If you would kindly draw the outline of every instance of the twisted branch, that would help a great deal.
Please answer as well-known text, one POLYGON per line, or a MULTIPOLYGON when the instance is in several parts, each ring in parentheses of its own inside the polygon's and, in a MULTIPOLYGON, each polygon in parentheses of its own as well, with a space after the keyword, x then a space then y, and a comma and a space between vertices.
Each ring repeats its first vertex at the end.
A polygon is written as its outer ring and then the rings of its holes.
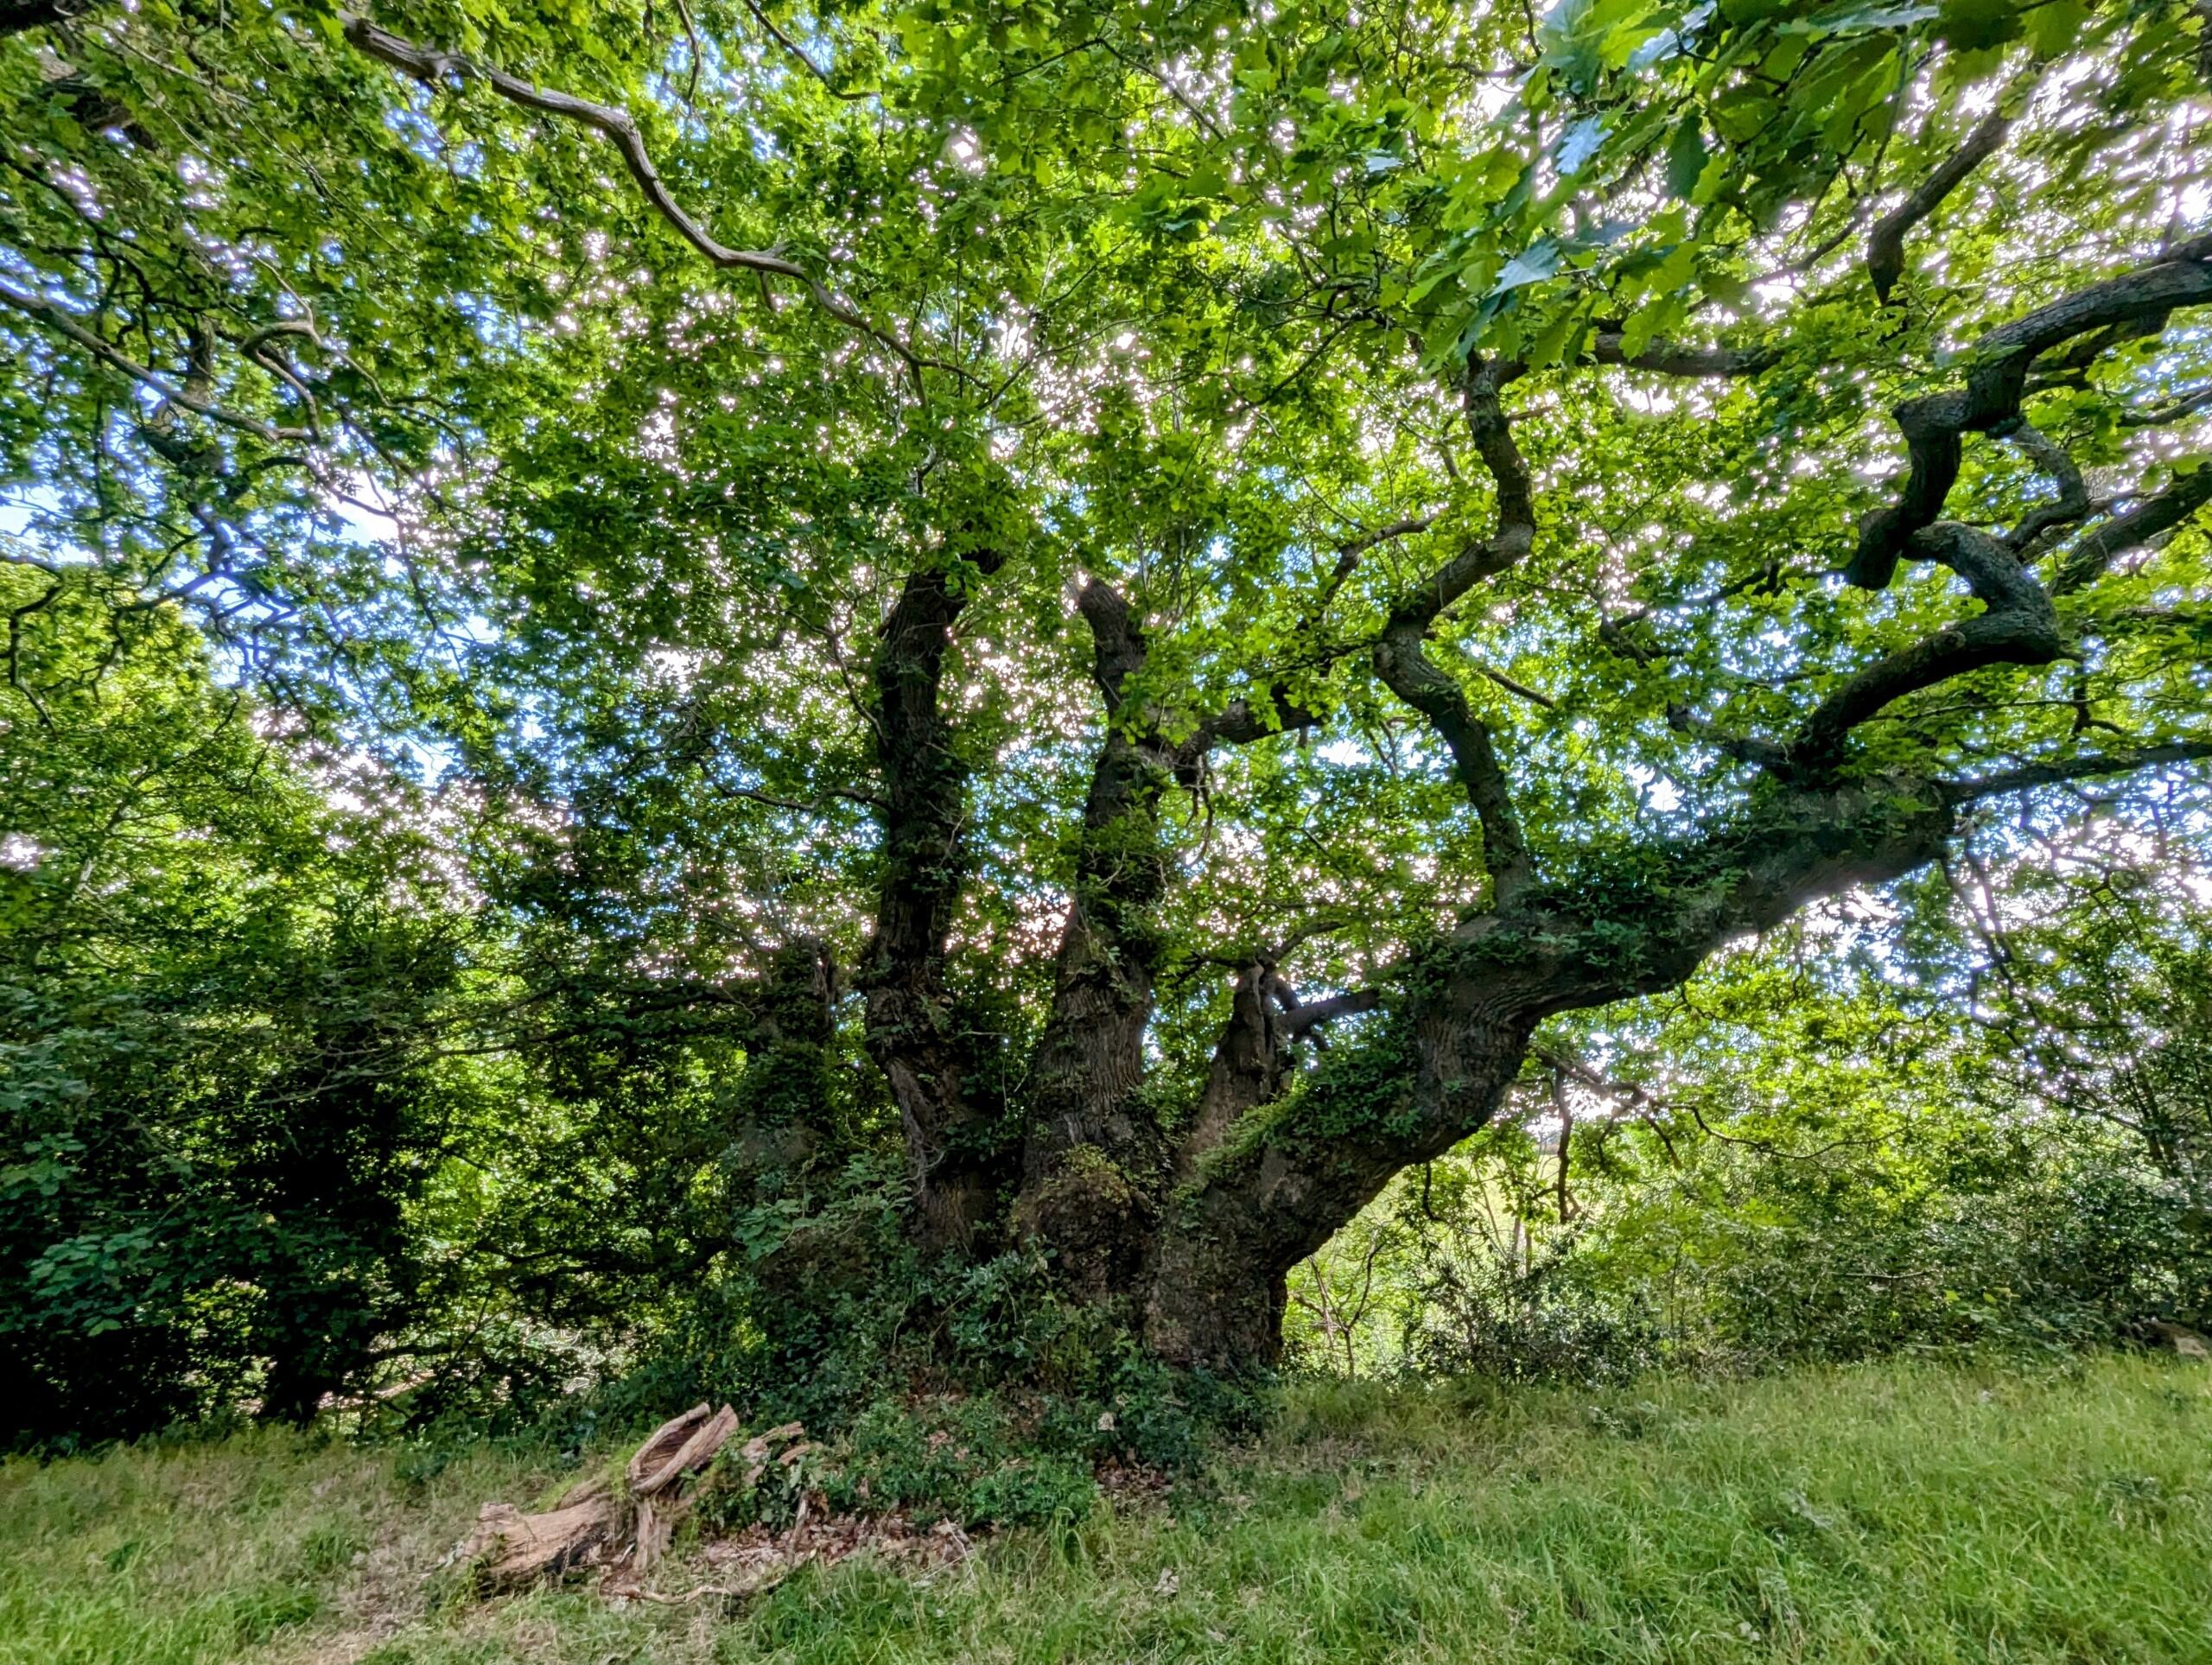
POLYGON ((2050 597, 2003 543, 1957 522, 1942 522, 1914 534, 1908 553, 1947 566, 1965 579, 1986 609, 1980 615, 1954 622, 1861 670, 1828 696, 1805 721, 1788 751, 1789 766, 1801 772, 1822 770, 1835 763, 1848 732, 1897 699, 1976 669, 1997 664, 2044 664, 2060 657, 2065 646, 2050 597))
POLYGON ((743 270, 791 279, 802 286, 819 309, 845 326, 880 343, 903 360, 918 384, 925 367, 957 372, 956 367, 922 356, 898 335, 876 324, 804 268, 774 250, 735 249, 721 243, 674 198, 657 169, 633 117, 627 110, 548 89, 459 54, 423 48, 355 15, 343 15, 344 35, 358 49, 429 86, 472 80, 480 82, 513 104, 589 127, 613 141, 639 189, 650 206, 705 258, 718 268, 743 270))
POLYGON ((2188 239, 2158 260, 2075 292, 1986 334, 1972 352, 1967 387, 1904 401, 1892 413, 1909 445, 1910 476, 1897 502, 1870 512, 1860 523, 1857 549, 1844 575, 1849 582, 1873 590, 1886 588, 1912 536, 1936 521, 1961 468, 1962 435, 2000 429, 2018 418, 2030 367, 2040 354, 2090 332, 2163 320, 2177 308, 2212 302, 2212 233, 2188 239))
POLYGON ((1494 898, 1500 905, 1534 880, 1535 869, 1489 727, 1476 715, 1459 683, 1428 658, 1426 634, 1437 616, 1478 581, 1517 565, 1533 546, 1535 528, 1531 476, 1512 435, 1498 396, 1500 388, 1520 373, 1519 365, 1478 363, 1471 366, 1462 392, 1470 431, 1496 488, 1496 525, 1489 537, 1472 542, 1395 603, 1371 656, 1377 676, 1400 698, 1426 716, 1447 746, 1466 796, 1482 826, 1494 898))

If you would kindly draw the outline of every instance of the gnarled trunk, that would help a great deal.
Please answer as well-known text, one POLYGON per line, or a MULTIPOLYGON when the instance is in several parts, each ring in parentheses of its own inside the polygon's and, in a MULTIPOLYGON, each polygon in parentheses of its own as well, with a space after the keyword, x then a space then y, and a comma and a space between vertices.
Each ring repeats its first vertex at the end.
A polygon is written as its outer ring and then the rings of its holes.
MULTIPOLYGON (((866 997, 867 1047, 888 1084, 905 1128, 918 1239, 927 1250, 968 1249, 990 1236, 1011 1162, 995 1120, 969 1091, 974 1061, 944 975, 945 941, 969 863, 965 838, 969 772, 940 707, 944 664, 953 626, 967 604, 970 575, 941 565, 910 574, 884 626, 874 662, 878 761, 885 789, 882 863, 874 937, 858 980, 866 997)), ((985 550, 970 557, 975 575, 988 575, 1003 562, 1000 553, 985 550)))
POLYGON ((1129 1291, 1146 1266, 1172 1155, 1156 1108, 1145 1103, 1144 1036, 1153 1013, 1160 932, 1154 912, 1166 885, 1168 858, 1159 822, 1161 797, 1193 770, 1203 751, 1191 741, 1172 742, 1124 691, 1143 666, 1145 646, 1125 601, 1108 586, 1090 584, 1080 599, 1096 644, 1095 677, 1107 701, 1109 726, 1093 772, 1079 838, 1070 911, 1057 966, 1052 1007, 1032 1060, 1021 1192, 1014 1223, 1023 1238, 1052 1252, 1061 1283, 1087 1299, 1102 1299, 1129 1291))
POLYGON ((1401 966, 1391 1005, 1367 1031, 1288 1083, 1287 1093, 1271 1102, 1258 1092, 1280 1065, 1272 1025, 1298 1023, 1241 997, 1219 1044, 1208 1099, 1250 1104, 1230 1117, 1200 1115, 1192 1134, 1211 1142, 1187 1155, 1182 1179, 1163 1207, 1144 1293, 1144 1343, 1158 1357, 1181 1364, 1229 1369, 1270 1362, 1279 1350, 1284 1279, 1406 1167, 1439 1156, 1487 1123, 1522 1069, 1542 1019, 1675 986, 1727 939, 1773 925, 1810 899, 1898 877, 1938 855, 1955 823, 1953 804, 1927 782, 1796 793, 1769 805, 1746 825, 1673 848, 1659 884, 1613 874, 1583 884, 1530 887, 1503 909, 1478 917, 1401 966))
MULTIPOLYGON (((1091 785, 1052 1009, 1035 1055, 1017 1226, 1079 1297, 1133 1303, 1152 1350, 1175 1362, 1229 1369, 1271 1358, 1278 1346, 1285 1277, 1407 1166, 1437 1156, 1491 1119, 1545 1019, 1678 985, 1726 941, 1777 924, 1809 899, 1897 878, 1941 855, 1963 805, 2003 792, 2207 755, 2200 740, 2027 765, 1979 778, 1946 779, 1932 755, 1894 778, 1853 768, 1855 735, 1896 703, 1973 672, 2048 665, 2069 650, 2056 600, 2094 581, 2119 553, 2164 535, 2202 505, 2208 488, 2184 480, 2075 543, 2048 588, 2033 570, 2039 538, 2087 511, 2080 484, 2005 536, 1942 518, 1968 435, 2019 431, 2031 366, 2051 350, 2212 301, 2212 239, 2199 236, 1986 334, 1961 389, 1910 399, 1894 411, 1912 467, 1897 499, 1863 518, 1847 580, 1879 589, 1904 562, 1948 568, 1980 607, 1835 679, 1785 740, 1738 734, 1681 705, 1667 721, 1757 772, 1738 812, 1700 835, 1617 850, 1536 849, 1518 816, 1510 758, 1436 630, 1449 607, 1529 556, 1540 532, 1535 486, 1500 394, 1528 371, 1518 361, 1469 359, 1459 388, 1469 433, 1491 486, 1495 522, 1392 598, 1365 656, 1377 681, 1426 720, 1481 828, 1487 906, 1447 937, 1409 953, 1377 988, 1273 1011, 1273 966, 1260 955, 1242 971, 1204 1098, 1180 1129, 1146 1093, 1143 1051, 1160 949, 1156 907, 1171 870, 1158 810, 1166 791, 1203 769, 1208 749, 1312 721, 1280 689, 1206 717, 1160 709, 1141 685, 1147 645, 1126 600, 1104 583, 1083 594, 1108 721, 1091 785), (1389 1008, 1367 1031, 1314 1068, 1299 1069, 1286 1048, 1302 1029, 1366 1003, 1389 1008)), ((1657 374, 1756 375, 1767 357, 1665 351, 1633 359, 1657 374)), ((888 632, 877 670, 888 715, 900 664, 914 658, 888 632)), ((1307 620, 1319 620, 1357 556, 1347 544, 1307 620)), ((922 1089, 899 1084, 912 1058, 880 1050, 904 1105, 922 1089)), ((899 831, 902 747, 883 750, 899 831)), ((1597 361, 1630 363, 1619 342, 1599 336, 1597 361)), ((935 658, 928 659, 929 710, 915 734, 933 734, 935 658)), ((879 943, 896 947, 889 893, 879 943)), ((927 804, 915 827, 955 824, 927 804)), ((918 620, 933 616, 910 581, 918 620)))

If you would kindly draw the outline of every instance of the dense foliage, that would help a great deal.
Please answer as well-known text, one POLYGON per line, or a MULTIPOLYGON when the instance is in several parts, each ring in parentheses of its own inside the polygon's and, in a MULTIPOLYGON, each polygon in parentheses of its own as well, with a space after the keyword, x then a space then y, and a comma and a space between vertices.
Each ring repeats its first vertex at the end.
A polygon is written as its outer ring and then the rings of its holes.
POLYGON ((1441 1363, 1520 1355, 1496 1325, 1550 1298, 1468 1261, 1474 1217, 1508 1204, 1522 1283, 1553 1256, 1584 1284, 1541 1340, 1568 1360, 1677 1346, 1840 1353, 2046 1329, 2103 1336, 2202 1317, 2207 1145, 2203 867, 2212 276, 2206 14, 2173 1, 1564 0, 1551 11, 1329 0, 489 5, 19 2, 0 7, 0 590, 9 674, 0 693, 0 1363, 32 1381, 17 1439, 110 1434, 245 1405, 295 1419, 374 1393, 417 1419, 619 1375, 639 1406, 710 1388, 816 1416, 898 1387, 1011 1382, 1108 1404, 1177 1366, 1234 1373, 1278 1357, 1287 1297, 1398 1216, 1403 1346, 1441 1363), (1694 1311, 1652 1316, 1669 1268, 1695 1269, 1694 1311), (1802 911, 1841 898, 1872 923, 1815 930, 1802 911))
MULTIPOLYGON (((2200 874, 2184 862, 2156 873, 2090 861, 2078 849, 2050 913, 2030 929, 2022 918, 1963 958, 1944 935, 1974 936, 1974 913, 1941 883, 1904 900, 1930 912, 1927 928, 1900 931, 1897 920, 1821 918, 1817 956, 1803 927, 1719 961, 1675 1000, 1609 1014, 1605 1033, 1549 1045, 1497 1122, 1440 1162, 1411 1170, 1293 1279, 1289 1338, 1304 1357, 1354 1374, 1473 1370, 1515 1377, 1610 1380, 1657 1365, 1734 1370, 1803 1359, 1856 1359, 1904 1350, 1993 1348, 2039 1354, 2116 1343, 2166 1343, 2212 1320, 2212 1204, 2204 1160, 2212 1141, 2212 1082, 2200 1064, 2208 995, 2200 874), (1981 998, 1942 987, 1946 963, 1982 981, 1981 998), (1931 936, 1936 957, 1905 963, 1897 944, 1931 936), (2069 1052, 2092 1081, 2058 1065, 2069 1052)), ((2036 872, 2005 872, 2006 893, 2035 893, 2036 872)))

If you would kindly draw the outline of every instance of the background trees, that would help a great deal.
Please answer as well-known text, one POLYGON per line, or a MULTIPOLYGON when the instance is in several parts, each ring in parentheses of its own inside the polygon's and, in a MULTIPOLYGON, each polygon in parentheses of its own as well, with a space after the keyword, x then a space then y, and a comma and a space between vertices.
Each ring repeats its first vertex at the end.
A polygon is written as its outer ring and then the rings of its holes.
MULTIPOLYGON (((54 748, 19 652, 62 589, 214 644, 217 671, 362 771, 378 829, 355 845, 381 924, 315 928, 345 1001, 293 1014, 307 1052, 391 1060, 372 1079, 321 1073, 265 1101, 321 1105, 291 1137, 345 1175, 313 1210, 352 1216, 385 1281, 442 1207, 471 1300, 574 1327, 715 1287, 730 1350, 785 1371, 874 1330, 820 1315, 858 1289, 950 1276, 938 1314, 1057 1305, 1177 1363, 1241 1366, 1274 1355, 1287 1277, 1395 1179, 1476 1133, 1586 1014, 1659 994, 1812 901, 1931 871, 1990 817, 2068 851, 2086 791, 2157 799, 2175 839, 2197 838, 2205 505, 2201 16, 2177 5, 1681 8, 1601 3, 1532 16, 1440 7, 611 8, 521 20, 467 9, 29 13, 0 46, 16 128, 0 209, 19 674, 11 747, 54 748)), ((267 1402, 301 1408, 384 1349, 366 1340, 344 1362, 270 1366, 267 1402)), ((389 1337, 408 1320, 352 1294, 296 1329, 389 1337)), ((2069 1071, 2103 1100, 2104 1066, 2051 1057, 2012 1085, 2031 1097, 2069 1071)), ((2070 994, 2057 984, 2016 1007, 2042 1033, 2070 994)), ((2032 928, 1993 890, 1983 935, 2032 928)), ((50 884, 43 802, 23 823, 50 884)))

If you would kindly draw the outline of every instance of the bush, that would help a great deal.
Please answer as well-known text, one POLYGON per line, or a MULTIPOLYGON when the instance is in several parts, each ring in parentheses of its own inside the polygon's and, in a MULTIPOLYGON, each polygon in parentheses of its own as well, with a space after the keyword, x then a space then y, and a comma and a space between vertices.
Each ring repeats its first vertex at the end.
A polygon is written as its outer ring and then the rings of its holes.
POLYGON ((772 1460, 756 1478, 739 1440, 725 1447, 698 1495, 702 1522, 723 1531, 756 1523, 780 1529, 795 1522, 805 1496, 817 1493, 830 1509, 842 1513, 906 1512, 920 1526, 947 1519, 963 1527, 1012 1527, 1080 1520, 1095 1503, 1096 1490, 1088 1451, 1039 1449, 1034 1426, 1025 1427, 994 1398, 938 1398, 906 1404, 887 1401, 870 1405, 844 1433, 825 1445, 796 1446, 785 1460, 772 1460))

